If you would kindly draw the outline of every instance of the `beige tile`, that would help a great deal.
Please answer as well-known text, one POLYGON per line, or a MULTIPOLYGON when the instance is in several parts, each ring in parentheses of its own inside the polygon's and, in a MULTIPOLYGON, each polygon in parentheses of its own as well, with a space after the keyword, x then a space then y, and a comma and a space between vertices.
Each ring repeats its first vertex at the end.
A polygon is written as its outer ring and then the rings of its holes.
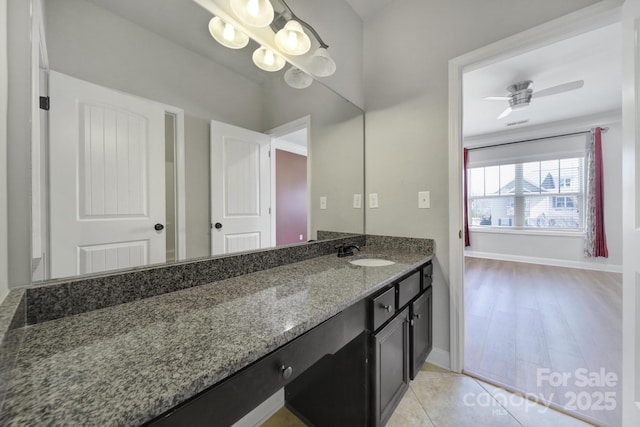
POLYGON ((425 362, 421 368, 421 371, 430 372, 442 373, 447 374, 456 374, 448 370, 437 366, 430 363, 425 362))
POLYGON ((261 424, 261 427, 305 427, 305 424, 285 407, 283 407, 269 418, 265 423, 261 424))
POLYGON ((445 375, 441 373, 435 373, 422 371, 411 384, 411 388, 415 393, 420 403, 435 426, 484 426, 499 427, 503 426, 512 427, 520 426, 516 420, 484 389, 472 378, 461 375, 445 375))
POLYGON ((410 388, 403 397, 387 424, 387 427, 434 427, 418 400, 414 393, 410 388))
POLYGON ((499 403, 525 427, 545 427, 549 426, 560 427, 586 427, 592 425, 582 421, 548 407, 532 400, 526 399, 520 395, 511 393, 503 389, 478 380, 478 383, 486 390, 494 396, 499 403))

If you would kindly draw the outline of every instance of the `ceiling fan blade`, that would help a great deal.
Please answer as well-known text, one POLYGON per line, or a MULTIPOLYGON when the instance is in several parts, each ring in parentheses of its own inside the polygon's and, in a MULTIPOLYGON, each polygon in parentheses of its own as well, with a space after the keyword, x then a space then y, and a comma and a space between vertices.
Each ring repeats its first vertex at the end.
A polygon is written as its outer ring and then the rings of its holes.
POLYGON ((512 98, 505 96, 503 97, 488 97, 482 99, 484 100, 492 100, 507 101, 512 98))
POLYGON ((498 120, 507 117, 513 111, 511 107, 509 107, 501 113, 497 118, 498 120))
POLYGON ((534 92, 532 97, 541 97, 553 95, 581 88, 585 85, 583 80, 579 80, 571 82, 555 86, 549 88, 534 92))

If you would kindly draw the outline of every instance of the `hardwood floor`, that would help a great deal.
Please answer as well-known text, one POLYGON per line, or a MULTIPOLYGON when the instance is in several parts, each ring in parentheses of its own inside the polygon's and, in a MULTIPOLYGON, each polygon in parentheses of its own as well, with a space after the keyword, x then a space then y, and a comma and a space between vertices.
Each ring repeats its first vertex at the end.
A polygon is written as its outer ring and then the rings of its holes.
POLYGON ((550 401, 564 409, 589 418, 599 424, 610 426, 621 426, 621 409, 618 401, 621 396, 622 333, 622 278, 620 274, 473 258, 465 258, 465 372, 524 393, 550 401), (615 384, 611 377, 608 384, 583 383, 581 374, 590 375, 592 379, 600 379, 602 370, 616 376, 615 384), (565 375, 566 381, 553 382, 556 374, 565 375))

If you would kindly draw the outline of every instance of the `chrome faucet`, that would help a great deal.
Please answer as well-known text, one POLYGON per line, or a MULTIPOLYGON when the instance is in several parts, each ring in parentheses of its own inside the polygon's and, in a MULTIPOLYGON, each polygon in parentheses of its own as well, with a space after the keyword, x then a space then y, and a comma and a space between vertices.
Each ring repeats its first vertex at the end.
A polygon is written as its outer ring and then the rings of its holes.
POLYGON ((357 245, 352 244, 348 245, 344 243, 341 244, 335 246, 335 248, 339 250, 338 251, 337 256, 340 257, 353 256, 354 254, 353 249, 355 249, 359 251, 361 250, 359 246, 357 245))

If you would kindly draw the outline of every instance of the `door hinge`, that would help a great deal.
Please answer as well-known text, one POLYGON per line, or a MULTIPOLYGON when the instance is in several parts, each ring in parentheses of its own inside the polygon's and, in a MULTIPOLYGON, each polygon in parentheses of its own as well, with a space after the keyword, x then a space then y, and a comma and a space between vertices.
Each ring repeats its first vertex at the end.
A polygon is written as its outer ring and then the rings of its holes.
POLYGON ((50 97, 48 96, 40 96, 39 99, 39 105, 40 109, 47 111, 50 109, 50 97))
POLYGON ((270 216, 271 214, 271 207, 269 207, 268 212, 270 216))
POLYGON ((463 234, 462 236, 462 230, 459 230, 459 239, 462 239, 463 234))
POLYGON ((271 158, 271 150, 269 150, 268 153, 268 157, 271 158))

